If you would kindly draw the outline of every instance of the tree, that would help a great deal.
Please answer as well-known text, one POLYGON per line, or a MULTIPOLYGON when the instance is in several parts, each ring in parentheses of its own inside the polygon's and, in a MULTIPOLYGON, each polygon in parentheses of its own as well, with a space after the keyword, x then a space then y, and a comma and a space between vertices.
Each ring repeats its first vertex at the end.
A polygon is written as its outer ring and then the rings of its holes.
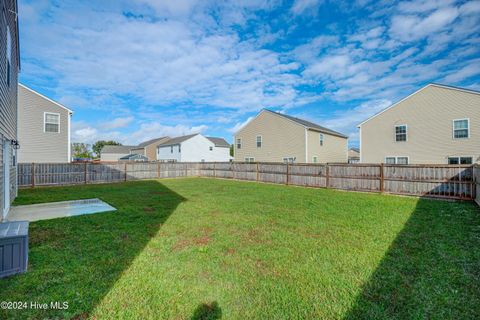
POLYGON ((102 148, 106 145, 122 145, 122 144, 116 141, 111 140, 105 141, 107 140, 102 140, 95 142, 92 147, 93 152, 95 153, 96 157, 100 157, 100 155, 102 148))
POLYGON ((233 158, 234 154, 234 145, 232 145, 234 144, 230 145, 230 156, 232 156, 233 158))
POLYGON ((90 150, 90 146, 89 144, 81 143, 72 143, 73 157, 74 158, 92 158, 92 154, 90 150))

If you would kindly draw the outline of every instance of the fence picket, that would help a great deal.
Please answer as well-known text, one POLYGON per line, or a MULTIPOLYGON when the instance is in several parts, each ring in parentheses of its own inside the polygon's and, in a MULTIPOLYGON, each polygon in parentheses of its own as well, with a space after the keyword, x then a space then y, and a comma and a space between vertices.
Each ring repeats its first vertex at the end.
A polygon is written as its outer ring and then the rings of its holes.
POLYGON ((206 162, 192 163, 153 163, 131 162, 127 163, 19 163, 18 168, 18 186, 23 187, 31 187, 53 185, 65 185, 95 183, 120 182, 129 180, 146 179, 171 178, 193 176, 237 179, 282 184, 317 187, 323 187, 350 190, 380 192, 399 194, 457 199, 474 199, 480 197, 480 166, 416 165, 364 164, 329 164, 237 163, 224 162, 210 163, 206 162))

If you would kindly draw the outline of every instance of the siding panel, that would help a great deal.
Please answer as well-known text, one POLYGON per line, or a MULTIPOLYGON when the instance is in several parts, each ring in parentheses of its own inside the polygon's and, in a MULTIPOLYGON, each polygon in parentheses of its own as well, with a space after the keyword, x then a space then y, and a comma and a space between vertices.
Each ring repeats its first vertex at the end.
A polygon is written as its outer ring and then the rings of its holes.
POLYGON ((361 125, 361 157, 363 163, 378 163, 385 162, 385 156, 409 156, 411 164, 446 164, 449 156, 472 156, 475 163, 480 160, 480 94, 471 93, 442 87, 429 86, 390 109, 361 125), (453 119, 470 118, 470 139, 453 139, 453 119), (408 142, 395 142, 394 125, 406 124, 408 129, 408 142))

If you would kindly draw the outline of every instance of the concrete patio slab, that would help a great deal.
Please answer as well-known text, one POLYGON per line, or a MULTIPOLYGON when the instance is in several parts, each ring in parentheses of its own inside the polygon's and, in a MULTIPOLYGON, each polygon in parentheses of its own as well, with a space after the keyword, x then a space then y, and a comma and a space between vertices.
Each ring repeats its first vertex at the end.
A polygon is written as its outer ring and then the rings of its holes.
POLYGON ((28 205, 12 206, 7 217, 7 221, 34 221, 65 217, 96 213, 110 211, 115 211, 117 209, 99 199, 95 198, 93 199, 89 199, 69 201, 56 202, 28 205))

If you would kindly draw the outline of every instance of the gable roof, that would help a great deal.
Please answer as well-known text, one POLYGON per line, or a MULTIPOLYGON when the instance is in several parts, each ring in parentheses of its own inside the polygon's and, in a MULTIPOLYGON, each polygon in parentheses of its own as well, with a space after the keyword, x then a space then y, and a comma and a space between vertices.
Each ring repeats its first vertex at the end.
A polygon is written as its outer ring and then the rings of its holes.
POLYGON ((114 145, 106 145, 101 149, 101 153, 123 153, 127 154, 131 151, 129 150, 136 147, 134 146, 114 145))
POLYGON ((170 138, 168 136, 164 136, 164 137, 157 138, 148 140, 141 143, 136 147, 134 147, 134 149, 141 148, 143 148, 158 141, 170 138))
POLYGON ((51 99, 36 91, 20 83, 17 85, 33 93, 50 102, 56 105, 57 106, 62 108, 66 110, 70 113, 73 114, 73 111, 65 106, 51 99))
POLYGON ((216 137, 205 137, 208 139, 217 147, 230 147, 230 145, 225 139, 216 137))
POLYGON ((348 139, 348 136, 345 135, 341 133, 330 129, 319 125, 309 121, 291 116, 266 109, 263 109, 262 112, 265 111, 279 116, 287 119, 305 127, 307 129, 308 129, 321 132, 348 139))
POLYGON ((175 145, 187 140, 199 134, 190 134, 192 135, 187 135, 173 138, 169 139, 166 141, 158 145, 162 147, 167 146, 175 145))
POLYGON ((130 154, 126 155, 120 158, 119 160, 124 160, 141 159, 147 160, 149 159, 145 156, 140 154, 130 154))
POLYGON ((407 96, 395 103, 368 118, 356 126, 358 127, 358 128, 365 123, 396 106, 407 99, 420 92, 429 87, 435 87, 459 91, 474 94, 480 94, 480 91, 477 91, 469 89, 452 86, 434 83, 430 83, 407 96))

